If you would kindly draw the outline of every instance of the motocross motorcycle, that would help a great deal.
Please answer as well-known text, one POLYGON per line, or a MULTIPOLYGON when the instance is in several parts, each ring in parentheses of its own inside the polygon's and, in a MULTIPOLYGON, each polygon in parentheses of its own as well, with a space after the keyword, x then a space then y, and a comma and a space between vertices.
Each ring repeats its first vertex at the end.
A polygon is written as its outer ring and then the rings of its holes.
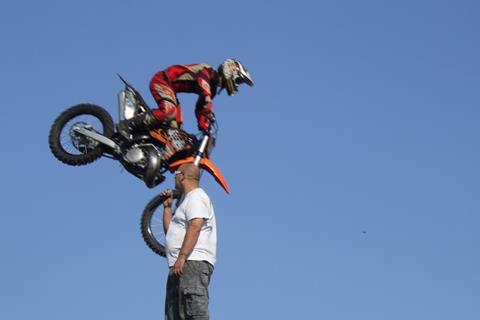
MULTIPOLYGON (((104 108, 91 104, 79 104, 66 110, 57 117, 51 128, 49 136, 49 146, 54 156, 63 163, 73 166, 85 165, 93 162, 103 156, 119 161, 128 172, 144 181, 147 187, 152 188, 162 183, 165 179, 164 173, 168 171, 172 172, 182 164, 190 162, 209 172, 228 194, 229 187, 222 174, 208 158, 215 144, 217 128, 216 121, 212 121, 211 130, 200 137, 189 134, 183 130, 160 124, 154 129, 143 132, 134 133, 130 139, 126 139, 116 131, 112 118, 104 108)), ((120 120, 129 119, 142 113, 151 111, 138 91, 119 75, 125 85, 125 89, 119 92, 119 112, 120 120)))
MULTIPOLYGON (((193 163, 211 174, 224 190, 229 193, 230 189, 223 175, 208 158, 214 146, 218 129, 216 122, 212 120, 211 130, 199 137, 189 134, 181 129, 173 128, 165 124, 149 131, 134 133, 130 139, 126 139, 116 131, 112 118, 106 110, 99 106, 91 104, 79 104, 66 110, 57 117, 51 128, 49 136, 49 146, 54 156, 63 163, 73 166, 85 165, 93 162, 103 156, 119 161, 127 171, 145 182, 147 187, 152 188, 162 183, 165 179, 164 173, 168 171, 172 172, 185 163, 193 163)), ((150 249, 161 256, 165 256, 165 238, 163 230, 162 210, 158 210, 166 197, 162 195, 156 195, 147 205, 142 214, 141 221, 141 231, 143 238, 150 249)), ((118 75, 125 85, 125 89, 119 92, 119 112, 120 120, 131 118, 145 112, 150 112, 150 109, 141 96, 126 80, 118 75)), ((180 193, 174 189, 173 196, 177 199, 181 197, 180 193)))

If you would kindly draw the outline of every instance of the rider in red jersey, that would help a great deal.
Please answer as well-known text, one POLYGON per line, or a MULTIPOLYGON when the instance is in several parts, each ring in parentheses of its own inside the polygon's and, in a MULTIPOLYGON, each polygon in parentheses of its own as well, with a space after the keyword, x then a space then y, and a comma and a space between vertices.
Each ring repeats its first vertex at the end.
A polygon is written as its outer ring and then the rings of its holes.
POLYGON ((209 130, 211 120, 214 119, 214 115, 212 105, 212 99, 217 93, 217 88, 226 89, 229 96, 235 94, 238 90, 238 86, 243 83, 253 86, 253 81, 247 69, 237 60, 231 59, 227 59, 219 66, 217 70, 207 64, 174 65, 156 73, 150 82, 150 90, 157 103, 159 108, 149 113, 144 113, 130 119, 121 121, 117 126, 119 133, 126 138, 129 139, 132 132, 153 128, 164 121, 173 127, 180 127, 182 123, 182 116, 181 107, 176 94, 180 92, 195 93, 199 96, 196 104, 195 111, 199 129, 205 132, 209 130))

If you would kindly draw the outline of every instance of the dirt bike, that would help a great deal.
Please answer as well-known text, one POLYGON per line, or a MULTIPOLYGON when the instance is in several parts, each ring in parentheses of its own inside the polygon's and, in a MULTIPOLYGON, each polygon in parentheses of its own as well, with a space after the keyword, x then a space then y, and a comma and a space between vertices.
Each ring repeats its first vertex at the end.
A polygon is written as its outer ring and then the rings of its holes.
MULTIPOLYGON (((215 144, 217 128, 216 122, 212 121, 211 130, 198 138, 180 129, 174 128, 166 124, 160 124, 157 128, 132 134, 131 139, 125 138, 116 131, 112 118, 104 108, 93 104, 79 104, 66 110, 57 117, 51 128, 49 136, 49 146, 54 156, 63 163, 73 166, 85 165, 93 162, 103 156, 119 161, 127 171, 145 182, 147 187, 152 188, 162 183, 165 179, 164 173, 168 171, 172 172, 183 163, 194 163, 209 172, 228 194, 229 187, 222 174, 208 158, 215 144)), ((125 85, 125 89, 119 92, 119 114, 120 120, 129 119, 142 113, 151 111, 138 91, 119 75, 125 85)))

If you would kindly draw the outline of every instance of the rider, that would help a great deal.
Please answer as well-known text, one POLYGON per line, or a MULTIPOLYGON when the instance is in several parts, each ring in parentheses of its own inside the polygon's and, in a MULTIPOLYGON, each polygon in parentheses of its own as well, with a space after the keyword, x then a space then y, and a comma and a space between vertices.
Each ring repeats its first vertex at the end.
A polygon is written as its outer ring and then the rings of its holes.
POLYGON ((180 127, 182 123, 182 114, 180 105, 176 93, 183 92, 195 93, 199 95, 196 105, 195 112, 199 129, 205 132, 209 131, 210 123, 214 118, 214 114, 212 110, 212 98, 217 94, 217 86, 221 90, 226 89, 229 96, 234 95, 238 90, 238 86, 243 83, 253 86, 253 81, 247 69, 237 60, 231 59, 227 59, 216 70, 208 64, 200 64, 178 65, 171 66, 164 70, 157 72, 153 77, 150 83, 150 90, 159 108, 151 112, 146 112, 132 118, 121 121, 117 126, 119 133, 126 138, 130 139, 130 134, 134 132, 153 128, 164 121, 173 127, 180 127))

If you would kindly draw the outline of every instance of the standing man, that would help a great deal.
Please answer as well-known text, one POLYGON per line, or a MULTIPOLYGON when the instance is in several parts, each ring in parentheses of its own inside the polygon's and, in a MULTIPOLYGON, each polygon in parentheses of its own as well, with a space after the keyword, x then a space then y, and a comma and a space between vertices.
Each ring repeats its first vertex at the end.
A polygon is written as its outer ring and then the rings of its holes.
MULTIPOLYGON (((184 164, 175 171, 175 184, 177 189, 182 192, 182 196, 178 203, 174 216, 172 212, 172 197, 167 198, 164 203, 163 222, 166 239, 166 258, 170 269, 167 282, 167 288, 165 306, 165 320, 209 320, 208 306, 209 298, 208 287, 216 259, 216 223, 214 211, 211 201, 205 191, 199 187, 200 172, 198 167, 192 164, 184 164)), ((171 196, 171 192, 165 191, 162 194, 171 196)))

